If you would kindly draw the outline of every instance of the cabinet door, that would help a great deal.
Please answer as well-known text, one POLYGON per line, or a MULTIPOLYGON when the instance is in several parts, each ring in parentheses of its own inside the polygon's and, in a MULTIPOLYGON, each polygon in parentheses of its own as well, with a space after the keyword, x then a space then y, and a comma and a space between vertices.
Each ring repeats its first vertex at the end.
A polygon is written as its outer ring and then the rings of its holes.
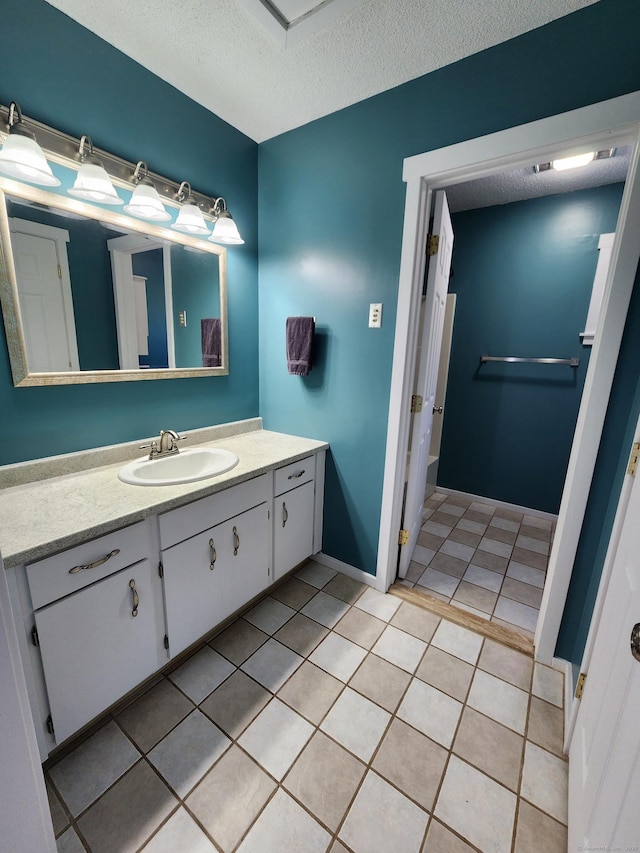
POLYGON ((207 633, 226 616, 223 596, 223 567, 225 562, 220 528, 225 525, 218 525, 167 549, 162 552, 165 596, 170 655, 175 656, 207 633))
POLYGON ((224 548, 224 572, 226 617, 237 610, 267 587, 270 582, 270 545, 268 505, 265 503, 240 515, 220 526, 225 529, 222 535, 228 548, 224 548))
POLYGON ((161 584, 155 567, 148 560, 144 560, 36 612, 35 617, 56 742, 60 743, 161 667, 166 658, 163 647, 164 625, 161 584), (137 614, 133 616, 135 595, 138 599, 137 614))
POLYGON ((309 482, 274 499, 274 579, 278 578, 311 555, 313 551, 314 505, 314 482, 309 482))

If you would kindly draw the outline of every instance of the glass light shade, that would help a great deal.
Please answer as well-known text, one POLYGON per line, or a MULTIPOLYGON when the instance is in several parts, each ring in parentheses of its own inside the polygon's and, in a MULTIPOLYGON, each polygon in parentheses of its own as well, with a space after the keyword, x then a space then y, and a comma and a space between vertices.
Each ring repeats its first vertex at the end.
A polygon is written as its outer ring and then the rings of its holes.
POLYGON ((132 195, 130 202, 124 207, 124 211, 133 216, 143 219, 153 221, 167 221, 171 219, 171 215, 166 210, 155 187, 150 184, 140 183, 135 189, 132 195))
POLYGON ((555 170, 561 171, 578 167, 584 166, 591 162, 594 158, 596 152, 587 152, 587 153, 559 159, 553 160, 552 165, 555 170))
POLYGON ((74 185, 68 192, 72 196, 85 200, 112 205, 118 205, 123 204, 123 200, 118 196, 106 171, 102 166, 95 163, 83 163, 79 170, 74 185))
POLYGON ((176 221, 171 227, 176 230, 184 233, 202 235, 207 235, 210 233, 205 221, 202 213, 197 204, 190 202, 185 202, 181 208, 176 221))
POLYGON ((216 219, 211 237, 209 239, 213 242, 218 242, 226 244, 244 244, 244 240, 240 236, 237 226, 229 214, 225 211, 216 219))
POLYGON ((0 173, 42 186, 59 186, 61 182, 54 176, 41 148, 35 140, 19 133, 10 133, 5 142, 3 148, 0 152, 0 173))

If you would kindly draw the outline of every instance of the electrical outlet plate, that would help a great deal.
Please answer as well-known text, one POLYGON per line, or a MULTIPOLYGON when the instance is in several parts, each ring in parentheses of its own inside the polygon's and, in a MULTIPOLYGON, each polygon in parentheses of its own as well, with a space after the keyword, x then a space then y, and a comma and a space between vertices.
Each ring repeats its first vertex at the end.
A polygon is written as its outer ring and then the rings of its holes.
POLYGON ((381 328, 383 303, 371 303, 369 307, 369 328, 381 328))

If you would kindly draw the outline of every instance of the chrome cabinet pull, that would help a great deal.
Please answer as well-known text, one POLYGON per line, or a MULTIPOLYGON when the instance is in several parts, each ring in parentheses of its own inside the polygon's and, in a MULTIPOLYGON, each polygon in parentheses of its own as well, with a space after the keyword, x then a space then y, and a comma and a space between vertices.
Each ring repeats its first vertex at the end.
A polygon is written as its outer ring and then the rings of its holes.
POLYGON ((287 522, 288 518, 288 512, 286 508, 286 504, 287 503, 283 502, 282 507, 282 527, 284 528, 287 522))
POLYGON ((233 529, 234 545, 234 556, 237 556, 240 545, 240 539, 237 530, 237 529, 234 525, 233 529))
POLYGON ((75 574, 82 570, 88 570, 93 569, 102 565, 112 558, 120 553, 120 549, 115 549, 103 557, 89 564, 75 566, 69 570, 68 574, 75 574))
POLYGON ((129 582, 129 586, 132 592, 133 607, 132 612, 132 617, 136 617, 138 614, 139 600, 139 596, 135 584, 135 580, 131 579, 129 582))
POLYGON ((305 469, 301 469, 300 471, 288 475, 288 480, 300 478, 305 472, 305 469))
POLYGON ((209 541, 209 545, 211 558, 210 565, 210 570, 213 571, 215 567, 215 563, 217 558, 217 554, 216 550, 214 546, 214 541, 212 537, 209 541))

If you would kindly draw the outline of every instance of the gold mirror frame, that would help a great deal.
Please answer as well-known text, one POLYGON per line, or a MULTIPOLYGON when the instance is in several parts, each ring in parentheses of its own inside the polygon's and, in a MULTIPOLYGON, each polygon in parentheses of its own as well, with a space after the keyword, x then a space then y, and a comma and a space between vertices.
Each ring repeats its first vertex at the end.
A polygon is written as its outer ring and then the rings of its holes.
POLYGON ((228 375, 227 256, 225 247, 116 212, 99 208, 71 198, 5 178, 0 178, 0 297, 14 387, 42 386, 199 377, 228 375), (172 368, 133 370, 114 370, 72 371, 60 373, 35 373, 29 371, 18 293, 5 195, 16 196, 29 201, 46 205, 163 240, 217 255, 219 264, 219 289, 221 332, 222 364, 218 367, 172 368))

